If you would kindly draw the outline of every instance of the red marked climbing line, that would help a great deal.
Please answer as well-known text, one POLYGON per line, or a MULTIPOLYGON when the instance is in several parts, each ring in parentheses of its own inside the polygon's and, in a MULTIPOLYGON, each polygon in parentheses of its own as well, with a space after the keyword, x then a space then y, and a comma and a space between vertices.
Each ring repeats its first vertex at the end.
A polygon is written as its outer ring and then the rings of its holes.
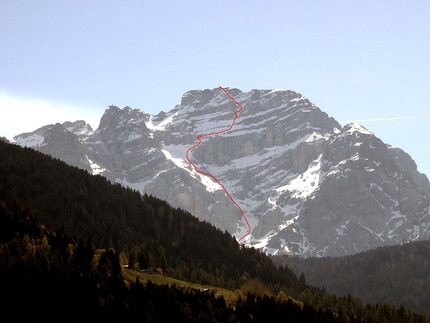
POLYGON ((189 156, 189 152, 200 145, 202 141, 202 138, 214 135, 218 135, 227 132, 232 129, 238 117, 238 114, 243 108, 223 87, 219 86, 219 88, 240 108, 234 112, 234 116, 235 115, 234 119, 229 127, 223 130, 209 133, 198 136, 197 139, 198 142, 186 150, 186 157, 188 161, 192 166, 197 173, 207 176, 211 178, 220 185, 230 199, 233 203, 239 210, 243 219, 244 219, 247 225, 247 233, 238 240, 240 241, 250 234, 250 225, 247 218, 244 213, 242 209, 230 194, 223 184, 221 184, 219 180, 213 175, 209 173, 199 170, 194 163, 190 160, 189 156))

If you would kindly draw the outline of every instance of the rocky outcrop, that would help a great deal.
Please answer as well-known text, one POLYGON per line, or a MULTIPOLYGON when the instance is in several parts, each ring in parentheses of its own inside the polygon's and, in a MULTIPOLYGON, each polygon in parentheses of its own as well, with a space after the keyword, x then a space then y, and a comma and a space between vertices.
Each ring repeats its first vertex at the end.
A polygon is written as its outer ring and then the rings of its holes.
MULTIPOLYGON (((225 134, 205 138, 200 146, 192 151, 191 158, 198 168, 216 176, 242 207, 251 224, 252 232, 246 243, 271 253, 285 253, 303 256, 336 256, 355 253, 379 246, 429 238, 430 185, 426 176, 418 172, 414 160, 402 150, 387 145, 359 124, 350 124, 343 127, 300 94, 290 90, 254 90, 246 92, 231 88, 229 92, 243 107, 234 127, 225 134)), ((246 233, 246 227, 239 212, 218 184, 211 179, 196 173, 186 160, 185 154, 199 135, 229 128, 237 106, 219 89, 190 91, 184 94, 179 105, 170 111, 153 115, 131 108, 108 107, 97 130, 93 132, 83 121, 46 126, 30 133, 14 137, 18 144, 31 146, 93 173, 104 175, 113 182, 119 182, 145 193, 157 196, 238 237, 246 233)))

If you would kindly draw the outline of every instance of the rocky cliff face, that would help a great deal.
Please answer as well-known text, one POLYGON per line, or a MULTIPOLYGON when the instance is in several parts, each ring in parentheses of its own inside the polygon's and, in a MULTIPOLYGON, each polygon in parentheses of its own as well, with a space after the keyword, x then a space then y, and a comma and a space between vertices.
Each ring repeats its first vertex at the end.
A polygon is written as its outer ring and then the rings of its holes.
MULTIPOLYGON (((241 206, 250 222, 252 231, 246 243, 271 253, 285 253, 303 256, 337 256, 355 253, 379 246, 429 238, 430 185, 426 176, 419 173, 412 158, 400 149, 388 146, 359 124, 350 124, 343 127, 298 93, 286 90, 254 90, 244 93, 237 89, 228 89, 229 93, 244 107, 230 132, 205 138, 200 146, 192 151, 192 159, 199 169, 215 175, 241 206)), ((15 137, 17 144, 30 146, 61 159, 70 164, 107 177, 111 180, 166 200, 174 206, 184 208, 202 220, 206 220, 238 237, 246 233, 246 227, 239 212, 218 184, 212 180, 195 172, 185 158, 186 150, 195 143, 198 135, 229 128, 237 106, 219 89, 185 92, 180 104, 170 111, 152 115, 135 109, 110 106, 105 112, 98 128, 95 132, 83 121, 45 126, 33 132, 15 137)))

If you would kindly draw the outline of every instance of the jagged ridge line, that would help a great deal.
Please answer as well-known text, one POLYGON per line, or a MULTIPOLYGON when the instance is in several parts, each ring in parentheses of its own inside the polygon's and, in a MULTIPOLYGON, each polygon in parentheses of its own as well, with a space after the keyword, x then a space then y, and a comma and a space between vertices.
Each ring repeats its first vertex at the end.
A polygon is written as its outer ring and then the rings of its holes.
POLYGON ((186 150, 186 158, 191 165, 197 173, 207 176, 211 178, 220 185, 232 202, 239 210, 243 219, 244 219, 247 225, 248 229, 247 233, 240 238, 239 241, 243 240, 243 239, 250 234, 250 226, 249 222, 242 209, 239 205, 234 199, 222 183, 213 175, 209 173, 199 170, 194 163, 190 160, 189 156, 189 152, 200 145, 202 141, 202 138, 214 135, 225 133, 232 129, 238 117, 238 113, 244 108, 222 87, 220 85, 219 88, 227 95, 229 99, 233 101, 239 108, 238 110, 234 111, 235 118, 233 120, 231 124, 228 128, 223 130, 201 135, 197 137, 198 142, 186 150))

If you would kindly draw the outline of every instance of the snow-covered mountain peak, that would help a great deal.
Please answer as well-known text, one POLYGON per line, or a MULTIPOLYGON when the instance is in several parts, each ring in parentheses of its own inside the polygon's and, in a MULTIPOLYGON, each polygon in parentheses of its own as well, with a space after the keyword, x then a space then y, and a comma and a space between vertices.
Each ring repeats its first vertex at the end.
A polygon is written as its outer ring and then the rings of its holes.
POLYGON ((151 115, 147 113, 137 109, 132 109, 127 106, 122 109, 118 108, 117 106, 111 105, 105 111, 101 119, 100 124, 96 132, 97 133, 110 129, 114 132, 118 132, 115 130, 120 124, 123 129, 128 129, 128 131, 133 131, 132 128, 143 128, 143 130, 147 130, 146 127, 146 122, 150 121, 151 115))
POLYGON ((70 133, 76 135, 79 140, 84 141, 95 132, 89 124, 82 120, 77 120, 79 121, 71 122, 67 121, 62 124, 52 124, 44 126, 30 133, 26 133, 15 136, 14 140, 18 145, 27 147, 38 148, 45 146, 48 144, 46 140, 52 132, 56 133, 61 132, 66 133, 70 133))
MULTIPOLYGON (((413 159, 400 149, 389 147, 364 127, 356 123, 342 126, 299 93, 289 90, 253 90, 246 92, 233 88, 225 88, 243 108, 239 113, 234 127, 225 133, 204 138, 202 144, 189 154, 198 168, 214 175, 224 185, 244 211, 251 224, 251 235, 248 243, 269 253, 287 253, 303 256, 344 255, 366 250, 379 245, 401 243, 415 238, 424 239, 430 237, 430 184, 425 175, 419 173, 413 159)), ((182 97, 180 103, 171 110, 154 115, 128 107, 121 109, 113 105, 107 107, 97 130, 93 132, 82 122, 46 126, 33 132, 15 137, 18 144, 28 145, 96 174, 104 175, 111 180, 166 200, 173 205, 187 210, 196 216, 238 237, 245 233, 246 228, 240 213, 231 201, 211 178, 196 173, 185 158, 187 150, 196 143, 197 136, 226 129, 231 125, 237 107, 220 88, 188 91, 182 97)))
POLYGON ((345 125, 342 130, 345 134, 349 134, 351 135, 356 132, 361 134, 373 136, 374 134, 371 132, 366 128, 360 124, 356 122, 352 122, 345 125))
POLYGON ((79 138, 84 140, 90 136, 94 133, 94 131, 90 125, 84 121, 82 120, 77 120, 79 121, 71 122, 65 122, 62 124, 64 128, 73 133, 77 135, 79 138))
MULTIPOLYGON (((220 88, 213 88, 215 89, 193 90, 187 91, 182 97, 180 106, 197 105, 197 107, 199 103, 205 104, 211 101, 216 102, 219 100, 224 100, 228 99, 220 88)), ((238 95, 242 93, 239 89, 231 88, 227 87, 226 90, 232 95, 238 95)))
POLYGON ((52 128, 53 125, 47 125, 45 126, 40 128, 32 132, 28 133, 24 133, 13 137, 13 140, 19 145, 25 147, 37 148, 41 146, 42 146, 44 140, 44 136, 47 130, 51 128, 52 128))

